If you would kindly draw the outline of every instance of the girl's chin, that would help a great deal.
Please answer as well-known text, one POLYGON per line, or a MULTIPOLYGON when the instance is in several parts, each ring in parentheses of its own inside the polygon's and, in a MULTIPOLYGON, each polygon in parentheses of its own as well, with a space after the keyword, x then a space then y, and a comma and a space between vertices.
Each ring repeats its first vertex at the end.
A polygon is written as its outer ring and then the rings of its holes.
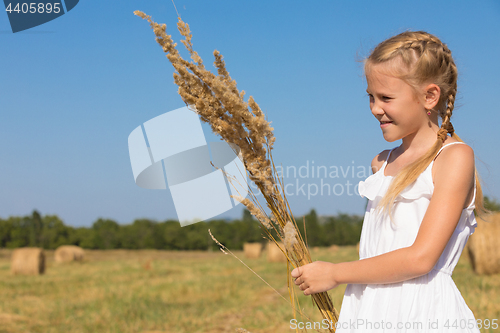
POLYGON ((392 136, 384 134, 383 136, 386 141, 389 142, 394 142, 400 139, 399 137, 392 136))

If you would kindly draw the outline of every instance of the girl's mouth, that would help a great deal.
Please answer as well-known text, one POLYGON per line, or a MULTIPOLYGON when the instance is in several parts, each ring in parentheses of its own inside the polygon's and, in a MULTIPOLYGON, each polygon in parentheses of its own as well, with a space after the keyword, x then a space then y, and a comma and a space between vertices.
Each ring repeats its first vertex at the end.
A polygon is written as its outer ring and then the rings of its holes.
POLYGON ((384 121, 380 122, 380 127, 383 128, 387 127, 388 126, 393 122, 391 121, 384 121))

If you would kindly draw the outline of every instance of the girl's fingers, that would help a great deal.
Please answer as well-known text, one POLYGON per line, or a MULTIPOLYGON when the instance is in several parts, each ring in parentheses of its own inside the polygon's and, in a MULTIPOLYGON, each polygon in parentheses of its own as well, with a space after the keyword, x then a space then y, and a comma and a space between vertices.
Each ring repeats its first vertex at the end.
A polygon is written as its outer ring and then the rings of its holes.
POLYGON ((301 277, 295 279, 294 283, 299 286, 299 288, 303 291, 309 287, 307 286, 306 285, 304 279, 301 277))
POLYGON ((299 267, 298 267, 294 269, 293 269, 291 273, 291 276, 295 278, 299 277, 301 274, 300 269, 299 271, 299 267))

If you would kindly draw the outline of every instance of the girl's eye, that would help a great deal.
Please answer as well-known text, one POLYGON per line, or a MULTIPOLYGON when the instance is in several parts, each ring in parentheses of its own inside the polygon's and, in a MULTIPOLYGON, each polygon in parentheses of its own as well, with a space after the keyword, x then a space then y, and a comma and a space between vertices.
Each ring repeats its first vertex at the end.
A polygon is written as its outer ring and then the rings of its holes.
MULTIPOLYGON (((381 99, 387 101, 392 99, 391 97, 385 96, 381 96, 381 99)), ((371 100, 375 99, 374 98, 372 94, 367 94, 367 95, 370 99, 371 100)))

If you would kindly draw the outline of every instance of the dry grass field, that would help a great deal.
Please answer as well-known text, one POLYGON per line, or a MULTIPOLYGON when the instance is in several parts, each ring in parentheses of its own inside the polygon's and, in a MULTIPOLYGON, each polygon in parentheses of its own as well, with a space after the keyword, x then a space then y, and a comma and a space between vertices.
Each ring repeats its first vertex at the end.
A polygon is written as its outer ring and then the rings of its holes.
MULTIPOLYGON (((73 262, 66 264, 55 264, 53 251, 46 251, 47 263, 46 273, 41 276, 13 276, 10 271, 10 250, 0 250, 0 333, 27 332, 62 332, 66 333, 127 332, 183 332, 207 332, 211 333, 234 332, 240 327, 254 333, 295 332, 290 327, 290 321, 293 317, 290 305, 233 257, 219 252, 178 252, 147 250, 131 251, 125 250, 87 251, 84 263, 73 262)), ((476 276, 472 271, 466 257, 462 257, 452 277, 477 319, 500 319, 500 276, 476 276)), ((286 265, 282 263, 268 263, 264 252, 259 259, 245 259, 242 250, 234 253, 287 298, 286 275, 286 265)), ((324 248, 311 250, 312 259, 337 262, 357 259, 356 248, 352 247, 341 247, 335 251, 324 248)), ((311 298, 301 295, 301 302, 311 321, 320 321, 319 312, 311 306, 311 298)), ((329 291, 335 305, 339 310, 345 286, 329 291)))

